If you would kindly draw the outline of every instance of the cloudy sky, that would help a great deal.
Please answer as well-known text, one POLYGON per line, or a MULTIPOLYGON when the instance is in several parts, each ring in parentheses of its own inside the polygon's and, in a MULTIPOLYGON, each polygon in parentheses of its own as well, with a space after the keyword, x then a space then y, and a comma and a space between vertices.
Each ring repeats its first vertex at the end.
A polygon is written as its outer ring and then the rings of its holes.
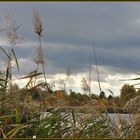
MULTIPOLYGON (((8 14, 13 14, 16 20, 21 26, 19 31, 23 37, 23 41, 14 48, 19 61, 20 67, 20 72, 17 72, 14 67, 14 72, 16 77, 25 75, 35 69, 36 67, 34 62, 35 50, 38 44, 37 37, 34 32, 33 21, 32 15, 34 10, 39 11, 43 25, 43 34, 42 41, 46 63, 46 71, 49 82, 54 83, 60 88, 63 80, 65 80, 65 72, 67 67, 70 66, 71 74, 67 82, 67 89, 72 89, 77 91, 81 91, 81 80, 83 76, 88 80, 89 57, 90 55, 92 64, 91 69, 91 78, 92 80, 91 85, 93 93, 99 94, 97 79, 93 49, 93 43, 95 45, 102 90, 106 92, 108 88, 113 91, 115 95, 119 95, 119 91, 124 82, 118 80, 139 77, 135 74, 140 71, 140 3, 134 2, 4 2, 0 2, 0 12, 1 28, 3 25, 3 17, 8 14)), ((8 47, 8 42, 5 35, 1 33, 0 36, 0 45, 5 48, 8 47)), ((0 54, 1 58, 0 63, 1 70, 5 62, 2 52, 0 54)), ((126 82, 131 84, 139 82, 137 81, 133 82, 127 81, 126 82)), ((17 81, 20 85, 25 82, 17 81)))

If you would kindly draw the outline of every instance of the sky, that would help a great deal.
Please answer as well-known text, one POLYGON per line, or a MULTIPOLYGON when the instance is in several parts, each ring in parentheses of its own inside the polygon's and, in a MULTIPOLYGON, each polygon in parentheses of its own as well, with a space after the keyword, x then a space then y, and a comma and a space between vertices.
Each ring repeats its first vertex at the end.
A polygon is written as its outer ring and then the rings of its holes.
MULTIPOLYGON (((140 15, 140 2, 0 2, 0 19, 1 23, 0 28, 4 26, 3 20, 5 15, 12 14, 20 26, 19 32, 23 38, 22 42, 16 45, 15 50, 18 59, 20 70, 18 73, 14 64, 13 69, 16 81, 20 86, 24 85, 26 81, 20 81, 16 79, 33 71, 36 67, 34 60, 35 55, 38 44, 38 40, 37 36, 34 32, 33 19, 33 11, 35 10, 39 12, 43 25, 43 30, 42 43, 44 56, 46 64, 45 66, 48 83, 56 84, 54 88, 58 89, 63 87, 63 83, 66 79, 65 70, 70 66, 71 75, 67 78, 67 90, 71 89, 81 93, 81 80, 84 76, 88 82, 89 60, 91 58, 91 91, 94 93, 99 94, 99 90, 93 49, 93 44, 95 46, 101 85, 102 90, 109 96, 108 88, 113 91, 114 95, 120 95, 120 90, 124 83, 134 84, 140 81, 120 81, 120 79, 126 79, 139 77, 138 73, 140 70, 140 15)), ((0 45, 7 50, 8 47, 8 42, 5 34, 1 32, 0 35, 0 45)), ((5 63, 5 58, 2 52, 0 52, 0 68, 4 70, 5 63)))

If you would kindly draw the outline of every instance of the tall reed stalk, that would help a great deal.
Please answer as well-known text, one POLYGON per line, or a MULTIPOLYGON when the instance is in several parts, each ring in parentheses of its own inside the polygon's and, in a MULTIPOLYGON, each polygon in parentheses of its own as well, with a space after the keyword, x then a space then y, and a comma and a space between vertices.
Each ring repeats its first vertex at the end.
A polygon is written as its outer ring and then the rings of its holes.
POLYGON ((38 53, 36 58, 35 61, 37 64, 37 71, 39 67, 40 64, 42 67, 43 73, 45 82, 44 86, 46 90, 46 91, 50 93, 50 89, 48 85, 46 76, 45 65, 43 53, 42 44, 41 38, 42 38, 43 27, 41 19, 39 13, 36 11, 34 11, 33 14, 34 31, 38 36, 39 44, 38 50, 37 54, 38 53))
POLYGON ((96 54, 95 45, 93 45, 93 49, 95 60, 96 70, 97 74, 98 82, 100 92, 100 94, 102 90, 101 89, 100 79, 98 67, 97 57, 96 54))

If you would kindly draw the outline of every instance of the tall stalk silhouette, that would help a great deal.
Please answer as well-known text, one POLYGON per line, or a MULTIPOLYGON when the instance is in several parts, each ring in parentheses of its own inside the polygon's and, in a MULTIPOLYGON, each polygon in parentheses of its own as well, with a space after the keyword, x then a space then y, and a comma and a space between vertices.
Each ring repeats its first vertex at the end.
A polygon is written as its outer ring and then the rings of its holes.
POLYGON ((42 40, 41 42, 42 37, 43 27, 41 19, 39 13, 36 11, 34 11, 33 14, 34 31, 38 36, 39 45, 37 53, 37 58, 36 56, 35 61, 37 64, 37 71, 39 67, 40 64, 42 67, 42 68, 44 76, 45 84, 44 83, 45 87, 45 90, 50 93, 50 91, 47 81, 45 69, 45 65, 42 46, 42 40))
POLYGON ((91 93, 91 57, 89 52, 89 96, 91 93))
POLYGON ((101 90, 100 77, 98 67, 97 57, 96 54, 95 45, 93 43, 93 48, 95 61, 96 69, 98 81, 98 84, 100 92, 100 94, 102 90, 101 90))

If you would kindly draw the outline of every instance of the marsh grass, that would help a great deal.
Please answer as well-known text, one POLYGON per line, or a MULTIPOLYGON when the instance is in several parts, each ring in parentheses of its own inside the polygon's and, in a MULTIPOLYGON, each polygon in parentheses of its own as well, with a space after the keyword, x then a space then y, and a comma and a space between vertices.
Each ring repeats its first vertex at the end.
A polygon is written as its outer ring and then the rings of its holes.
MULTIPOLYGON (((109 116, 107 109, 107 104, 105 99, 91 100, 88 104, 84 104, 75 108, 73 108, 68 111, 63 111, 63 107, 69 105, 65 99, 57 97, 54 93, 50 94, 51 93, 46 79, 46 75, 44 67, 44 61, 41 42, 41 38, 43 29, 41 20, 38 12, 34 12, 34 32, 38 35, 39 41, 39 46, 38 53, 36 59, 37 69, 30 72, 26 75, 18 79, 29 79, 25 87, 21 89, 14 88, 12 81, 12 68, 11 64, 14 59, 18 70, 20 70, 18 59, 14 50, 15 45, 19 42, 17 31, 19 27, 13 20, 12 22, 12 26, 6 30, 10 41, 10 50, 8 53, 2 46, 0 49, 5 55, 8 61, 6 66, 5 71, 0 73, 0 138, 32 138, 35 136, 38 138, 139 138, 140 134, 140 125, 139 114, 133 118, 130 117, 131 119, 130 123, 126 122, 120 115, 117 111, 116 115, 119 119, 119 125, 114 122, 109 116), (36 83, 37 77, 44 75, 44 82, 36 83), (43 73, 38 71, 38 67, 41 63, 43 69, 43 73), (45 90, 47 85, 47 90, 40 92, 43 86, 45 90), (105 110, 105 113, 102 113, 102 110, 105 110), (45 112, 45 114, 41 113, 45 112)), ((67 79, 70 74, 70 67, 69 66, 66 73, 67 79)), ((116 110, 116 105, 113 99, 113 109, 116 110)), ((66 94, 66 81, 65 80, 64 91, 66 94)), ((100 83, 99 85, 100 89, 101 87, 100 83)), ((110 91, 112 95, 114 94, 110 91)))

